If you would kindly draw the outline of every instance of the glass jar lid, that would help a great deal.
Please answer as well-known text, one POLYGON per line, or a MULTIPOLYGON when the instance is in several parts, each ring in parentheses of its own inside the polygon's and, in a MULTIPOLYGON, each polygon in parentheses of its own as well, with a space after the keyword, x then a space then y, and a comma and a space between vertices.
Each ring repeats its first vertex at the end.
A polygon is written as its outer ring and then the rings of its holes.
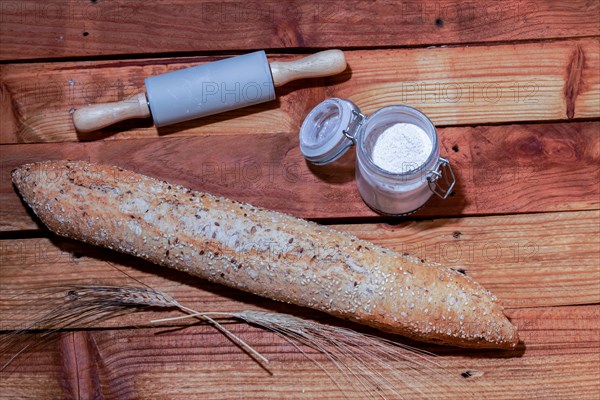
POLYGON ((355 138, 365 117, 354 103, 346 99, 330 98, 317 105, 306 117, 300 129, 300 146, 303 156, 313 164, 322 165, 330 163, 340 158, 355 142, 355 138))

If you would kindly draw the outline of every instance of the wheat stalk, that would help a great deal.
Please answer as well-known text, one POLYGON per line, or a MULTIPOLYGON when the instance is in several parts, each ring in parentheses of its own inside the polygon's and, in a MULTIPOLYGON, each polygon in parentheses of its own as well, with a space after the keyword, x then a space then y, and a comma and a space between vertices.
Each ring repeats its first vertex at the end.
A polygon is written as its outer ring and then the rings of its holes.
POLYGON ((161 319, 150 321, 155 323, 186 319, 193 317, 210 315, 216 318, 234 318, 270 331, 279 335, 310 359, 334 381, 340 390, 347 392, 347 386, 369 398, 403 398, 399 388, 412 392, 420 398, 433 398, 441 396, 445 393, 461 393, 463 398, 476 398, 460 381, 449 376, 448 371, 435 360, 435 354, 410 346, 377 336, 358 332, 351 329, 311 321, 286 314, 249 310, 237 312, 208 312, 161 319), (326 356, 332 365, 328 366, 319 362, 302 350, 302 346, 309 347, 326 356))
MULTIPOLYGON (((199 312, 181 304, 170 295, 149 287, 84 285, 45 289, 45 299, 59 301, 49 310, 21 329, 0 338, 0 354, 6 354, 11 347, 22 343, 22 333, 41 330, 43 338, 64 329, 96 325, 100 322, 123 314, 149 308, 179 310, 186 315, 150 321, 156 323, 194 318, 206 321, 232 340, 259 362, 268 364, 268 359, 219 323, 217 319, 232 318, 257 326, 280 335, 328 375, 341 391, 348 396, 350 388, 361 394, 362 398, 403 398, 403 393, 409 392, 420 398, 442 397, 445 392, 464 393, 463 398, 473 397, 466 389, 458 377, 451 377, 446 370, 436 362, 434 354, 381 337, 358 332, 347 328, 325 324, 285 314, 250 310, 234 312, 199 312), (329 362, 320 362, 308 353, 305 348, 310 348, 324 355, 329 362)), ((32 345, 28 344, 23 347, 3 365, 0 371, 7 367, 16 357, 32 345)))
MULTIPOLYGON (((30 323, 24 327, 0 338, 0 354, 4 354, 11 348, 21 342, 22 334, 33 331, 42 331, 41 338, 46 337, 61 330, 84 326, 92 326, 106 320, 125 314, 149 308, 176 309, 200 319, 206 321, 247 351, 262 361, 268 363, 267 359, 242 340, 209 316, 203 316, 196 311, 181 304, 168 294, 148 287, 87 285, 75 286, 46 288, 42 290, 41 296, 48 305, 49 310, 41 313, 30 323)), ((23 348, 1 366, 0 371, 4 370, 19 354, 31 347, 31 344, 25 344, 23 348)))

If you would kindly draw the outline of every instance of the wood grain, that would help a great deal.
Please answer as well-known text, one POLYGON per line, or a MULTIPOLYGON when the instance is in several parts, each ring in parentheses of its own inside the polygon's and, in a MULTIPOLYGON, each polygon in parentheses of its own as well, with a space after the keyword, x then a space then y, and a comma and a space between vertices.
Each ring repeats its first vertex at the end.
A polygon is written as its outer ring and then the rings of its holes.
POLYGON ((410 2, 376 1, 366 3, 361 1, 327 1, 248 2, 234 1, 228 2, 177 0, 111 2, 99 1, 86 2, 38 1, 2 1, 2 22, 0 26, 1 60, 173 52, 219 51, 262 48, 353 47, 423 45, 542 39, 599 35, 600 31, 596 17, 600 9, 596 1, 575 0, 565 3, 558 0, 539 2, 505 1, 500 4, 491 0, 475 3, 452 0, 422 0, 410 2))
POLYGON ((600 211, 595 211, 554 213, 468 218, 456 218, 406 222, 391 226, 383 224, 374 225, 368 224, 343 225, 335 227, 396 251, 409 253, 465 272, 501 298, 505 307, 532 307, 600 303, 600 211))
MULTIPOLYGON (((345 398, 327 376, 286 341, 274 334, 240 324, 229 324, 228 328, 270 359, 271 376, 234 345, 210 327, 200 325, 178 330, 159 328, 154 329, 77 331, 64 334, 61 339, 15 361, 0 379, 0 397, 73 398, 145 398, 276 399, 340 399, 345 398)), ((478 371, 481 376, 464 379, 463 385, 440 387, 435 398, 463 399, 465 389, 478 393, 474 398, 513 399, 517 398, 560 399, 573 398, 595 400, 600 389, 600 369, 598 359, 600 305, 511 310, 511 317, 518 327, 525 346, 519 351, 471 351, 425 347, 445 355, 437 360, 447 371, 449 383, 466 371, 478 371)), ((414 383, 411 391, 398 387, 402 394, 416 399, 414 383)), ((309 354, 320 362, 328 362, 325 358, 309 350, 309 354)), ((401 371, 408 366, 399 362, 397 369, 401 371)), ((358 394, 351 391, 350 395, 353 399, 358 394)), ((436 387, 429 381, 423 384, 436 387)))
MULTIPOLYGON (((499 296, 524 342, 516 352, 472 351, 419 344, 444 356, 438 359, 454 377, 471 370, 475 376, 460 379, 481 398, 511 400, 516 398, 598 400, 600 382, 600 121, 581 122, 600 118, 600 2, 587 0, 503 1, 418 0, 401 2, 381 0, 254 2, 199 0, 114 1, 0 0, 0 285, 0 342, 7 336, 2 330, 16 328, 41 310, 40 294, 34 290, 27 301, 13 294, 44 285, 98 282, 135 285, 129 276, 173 294, 183 303, 202 310, 227 311, 247 308, 276 311, 362 329, 319 313, 221 287, 109 251, 53 236, 43 230, 21 202, 10 183, 10 169, 28 161, 67 158, 119 164, 133 170, 302 217, 316 219, 389 248, 443 263, 475 278, 499 296), (360 200, 354 182, 354 154, 347 155, 330 168, 309 167, 299 154, 297 132, 307 113, 326 97, 350 98, 368 115, 387 105, 407 104, 425 111, 439 128, 443 155, 449 157, 458 179, 457 193, 445 201, 434 199, 411 219, 378 219, 360 200), (337 77, 294 82, 277 89, 278 100, 157 130, 150 121, 135 120, 90 134, 76 134, 71 114, 83 104, 122 100, 142 89, 145 77, 264 48, 272 61, 285 61, 333 47, 345 48, 350 68, 337 77), (25 239, 24 229, 40 237, 25 239)), ((331 380, 283 339, 254 327, 236 323, 226 325, 272 361, 273 377, 211 327, 200 325, 179 329, 176 322, 150 326, 149 319, 177 314, 149 311, 104 322, 95 329, 70 331, 17 359, 8 369, 0 372, 0 398, 73 399, 80 398, 343 399, 331 380)), ((464 399, 457 390, 440 389, 431 397, 464 399)), ((320 362, 327 360, 309 350, 320 362)), ((364 398, 352 391, 350 398, 364 398)))
MULTIPOLYGON (((79 141, 204 134, 237 135, 282 132, 298 132, 305 117, 316 104, 329 97, 351 98, 367 115, 388 105, 403 104, 418 108, 427 114, 437 126, 526 121, 562 120, 600 117, 600 47, 597 38, 511 45, 358 51, 346 51, 349 68, 345 73, 334 77, 293 82, 276 90, 279 99, 275 101, 157 129, 147 120, 128 121, 90 134, 78 134, 73 127, 72 113, 85 104, 119 101, 144 90, 143 78, 216 60, 222 56, 137 60, 53 63, 11 64, 0 65, 0 143, 17 143, 79 141)), ((297 57, 289 55, 271 55, 270 60, 287 60, 297 57)))
MULTIPOLYGON (((508 308, 553 306, 600 303, 600 211, 588 211, 491 217, 460 218, 405 222, 397 225, 373 224, 339 225, 333 227, 394 250, 437 262, 462 271, 475 279, 500 298, 504 306, 508 308)), ((289 306, 217 285, 128 256, 54 236, 50 238, 5 240, 0 242, 0 329, 12 329, 22 326, 46 306, 35 288, 84 284, 140 285, 135 279, 172 295, 184 304, 195 309, 215 311, 235 311, 249 308, 325 316, 312 311, 289 306)), ((99 326, 117 327, 148 325, 150 319, 164 317, 164 311, 126 316, 103 323, 99 326)))
MULTIPOLYGON (((11 185, 10 171, 17 166, 30 162, 53 159, 78 159, 101 163, 118 165, 136 172, 156 177, 191 188, 312 219, 328 219, 377 216, 361 201, 354 180, 354 151, 334 164, 324 167, 309 166, 300 153, 296 132, 235 137, 217 136, 183 137, 81 143, 6 145, 1 148, 0 165, 1 180, 0 185, 0 230, 7 231, 40 229, 11 185)), ((466 127, 440 129, 441 153, 450 158, 457 181, 456 194, 444 201, 434 196, 416 216, 445 216, 495 214, 595 209, 599 206, 600 196, 600 142, 598 122, 466 127)))

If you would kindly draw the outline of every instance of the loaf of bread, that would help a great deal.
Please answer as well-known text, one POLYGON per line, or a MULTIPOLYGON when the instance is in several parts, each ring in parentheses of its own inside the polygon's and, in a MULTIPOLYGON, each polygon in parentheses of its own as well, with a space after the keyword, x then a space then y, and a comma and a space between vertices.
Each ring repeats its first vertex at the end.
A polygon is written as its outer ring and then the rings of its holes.
POLYGON ((324 226, 236 201, 206 194, 114 167, 81 162, 53 161, 25 165, 12 172, 13 181, 25 201, 49 229, 57 234, 141 257, 154 263, 183 271, 211 281, 277 300, 313 308, 324 312, 418 340, 464 347, 489 348, 512 348, 518 341, 516 330, 493 295, 471 279, 457 272, 408 255, 402 255, 324 226))

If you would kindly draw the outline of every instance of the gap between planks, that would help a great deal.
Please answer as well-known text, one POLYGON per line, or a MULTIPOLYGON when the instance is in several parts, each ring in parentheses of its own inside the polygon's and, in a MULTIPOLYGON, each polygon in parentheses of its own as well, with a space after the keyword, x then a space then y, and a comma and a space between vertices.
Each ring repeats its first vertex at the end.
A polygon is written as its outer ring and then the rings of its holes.
MULTIPOLYGON (((298 57, 307 56, 316 52, 334 48, 329 46, 327 47, 274 47, 267 49, 252 48, 243 50, 230 49, 203 51, 148 53, 130 53, 106 55, 94 55, 56 58, 0 59, 0 65, 17 65, 22 64, 29 65, 36 64, 71 63, 94 62, 136 61, 147 62, 154 60, 168 61, 177 59, 182 60, 195 60, 206 57, 213 57, 217 58, 238 56, 254 51, 264 50, 268 57, 298 57)), ((534 39, 492 40, 477 42, 447 43, 407 45, 402 44, 392 45, 346 46, 336 46, 335 48, 346 52, 361 51, 396 50, 407 50, 445 48, 488 46, 515 45, 551 43, 572 40, 597 40, 599 35, 571 35, 534 39)))

